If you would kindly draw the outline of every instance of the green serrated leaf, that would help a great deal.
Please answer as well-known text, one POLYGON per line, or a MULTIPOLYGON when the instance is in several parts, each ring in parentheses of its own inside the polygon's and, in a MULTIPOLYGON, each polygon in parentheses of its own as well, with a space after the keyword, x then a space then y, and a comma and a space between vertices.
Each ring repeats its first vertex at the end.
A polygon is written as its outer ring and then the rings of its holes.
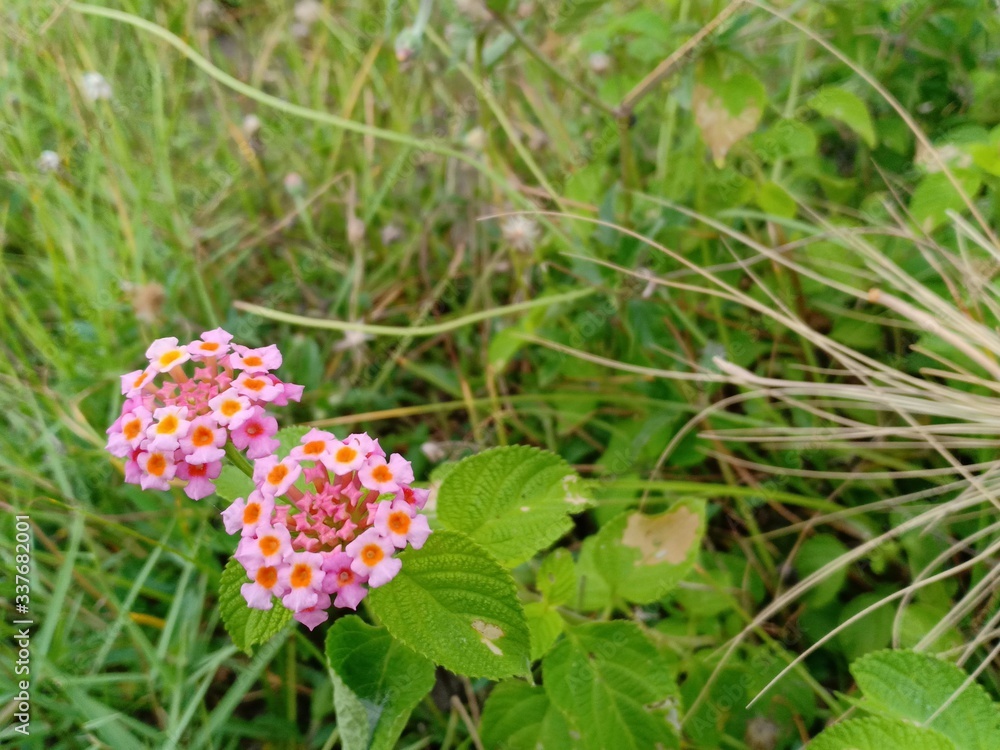
POLYGON ((572 555, 568 550, 560 548, 555 550, 544 558, 539 566, 536 577, 536 587, 547 603, 557 606, 571 602, 576 596, 578 591, 578 581, 575 564, 572 555))
POLYGON ((224 465, 219 477, 215 481, 215 492, 222 498, 232 502, 238 498, 246 498, 254 489, 254 484, 251 478, 232 465, 224 465))
POLYGON ((556 454, 528 446, 512 446, 491 449, 464 459, 445 478, 437 494, 437 516, 444 527, 466 533, 505 564, 511 566, 521 563, 565 534, 573 526, 569 514, 584 510, 589 502, 582 492, 583 485, 569 464, 556 454))
POLYGON ((277 455, 281 458, 286 457, 291 451, 295 447, 300 444, 301 439, 311 428, 299 425, 284 428, 278 431, 275 437, 279 442, 279 446, 277 450, 277 455))
POLYGON ((232 557, 228 562, 220 579, 219 604, 221 619, 234 644, 244 652, 252 655, 253 646, 266 642, 286 628, 292 619, 293 613, 282 605, 278 600, 274 598, 272 609, 266 611, 249 608, 241 592, 241 586, 249 581, 243 566, 232 557))
POLYGON ((530 639, 528 627, 513 578, 485 549, 460 532, 443 530, 433 532, 420 550, 408 550, 400 555, 402 569, 389 584, 372 590, 368 598, 370 607, 392 635, 418 653, 456 673, 495 679, 527 673, 530 666, 530 639))
POLYGON ((654 747, 679 748, 679 692, 670 666, 634 622, 613 621, 584 624, 567 630, 566 636, 543 660, 544 689, 552 702, 578 731, 583 748, 629 750, 647 750, 654 747))
POLYGON ((529 685, 521 681, 509 681, 498 684, 492 691, 483 708, 481 727, 481 738, 484 747, 508 750, 535 750, 542 748, 573 750, 580 747, 579 739, 572 736, 570 727, 561 712, 554 708, 543 688, 529 685))
POLYGON ((531 660, 536 661, 541 658, 551 649, 559 635, 563 632, 565 625, 563 618, 547 602, 529 602, 523 606, 531 637, 531 660))
POLYGON ((956 666, 928 655, 909 651, 886 650, 870 654, 852 663, 850 670, 864 696, 863 706, 875 712, 902 720, 924 724, 948 737, 958 750, 994 750, 1000 747, 1000 708, 977 683, 970 684, 933 721, 927 722, 964 683, 967 675, 956 666))
POLYGON ((891 748, 906 748, 906 750, 955 750, 955 745, 944 736, 933 730, 880 717, 865 717, 844 722, 828 728, 809 743, 810 750, 884 750, 891 748))
POLYGON ((435 666, 393 638, 385 628, 368 625, 355 615, 339 618, 329 629, 326 640, 326 654, 334 685, 334 702, 343 750, 391 750, 404 729, 412 710, 431 689, 435 681, 435 666))
POLYGON ((862 138, 869 147, 874 147, 876 143, 876 136, 871 117, 865 104, 861 99, 848 90, 834 86, 825 86, 818 91, 808 100, 808 105, 825 117, 839 120, 850 128, 862 138))
POLYGON ((619 515, 604 525, 598 533, 584 540, 578 562, 580 585, 579 608, 586 610, 601 609, 620 600, 641 604, 653 602, 661 598, 693 568, 704 532, 704 503, 698 499, 679 502, 667 512, 652 516, 637 512, 619 515))

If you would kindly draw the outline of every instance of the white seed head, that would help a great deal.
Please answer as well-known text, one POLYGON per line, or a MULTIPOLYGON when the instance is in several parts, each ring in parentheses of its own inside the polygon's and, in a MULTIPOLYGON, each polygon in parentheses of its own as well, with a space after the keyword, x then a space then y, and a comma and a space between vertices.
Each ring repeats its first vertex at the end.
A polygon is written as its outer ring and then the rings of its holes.
POLYGON ((477 126, 469 130, 463 138, 464 145, 469 149, 473 151, 482 151, 485 145, 486 135, 482 127, 477 126))
POLYGON ((346 331, 343 339, 336 343, 333 348, 336 351, 341 351, 356 350, 362 348, 365 342, 371 340, 374 336, 358 331, 346 331))
POLYGON ((256 135, 262 126, 260 119, 256 115, 251 113, 245 116, 242 123, 242 131, 247 138, 251 138, 256 135))
POLYGON ((521 215, 506 217, 501 226, 501 230, 504 240, 515 249, 522 252, 529 252, 534 249, 540 234, 537 224, 527 216, 521 215))
POLYGON ((607 53, 598 51, 591 54, 588 59, 588 64, 592 72, 599 75, 608 71, 611 65, 611 58, 607 53))
POLYGON ((81 92, 85 99, 91 102, 102 100, 110 100, 112 97, 112 90, 108 81, 99 73, 91 71, 83 74, 80 78, 80 86, 81 92))
POLYGON ((429 441, 421 444, 421 450, 427 459, 433 463, 441 462, 446 457, 447 453, 443 446, 437 442, 429 441))
POLYGON ((49 150, 44 150, 39 156, 36 162, 36 166, 39 171, 43 173, 50 173, 58 171, 61 164, 61 160, 59 156, 56 152, 49 150))
POLYGON ((293 195, 297 195, 303 193, 305 189, 305 184, 303 178, 298 173, 293 172, 288 174, 284 177, 283 184, 286 191, 293 195))
POLYGON ((311 25, 320 19, 323 12, 323 4, 317 0, 301 0, 295 4, 293 11, 293 16, 297 22, 307 26, 311 25))
POLYGON ((403 237, 402 229, 395 224, 389 224, 382 228, 380 235, 381 241, 383 245, 389 245, 399 240, 403 237))

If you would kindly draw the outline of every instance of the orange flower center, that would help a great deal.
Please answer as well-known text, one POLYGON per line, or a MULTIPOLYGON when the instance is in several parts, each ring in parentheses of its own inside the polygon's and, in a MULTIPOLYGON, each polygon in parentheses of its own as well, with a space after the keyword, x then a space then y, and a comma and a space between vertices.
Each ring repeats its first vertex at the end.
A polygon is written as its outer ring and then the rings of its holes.
POLYGON ((154 476, 161 476, 165 470, 167 463, 165 457, 161 454, 157 453, 151 455, 147 463, 146 469, 148 473, 154 476))
POLYGON ((180 358, 181 354, 179 350, 172 350, 162 354, 158 361, 161 367, 166 367, 175 361, 180 358))
POLYGON ((264 380, 255 378, 250 378, 243 381, 243 385, 247 388, 253 391, 259 391, 264 388, 267 383, 264 380))
POLYGON ((177 417, 171 413, 158 423, 156 432, 159 434, 172 434, 177 431, 179 424, 177 417))
POLYGON ((215 342, 201 342, 200 348, 205 351, 213 352, 218 350, 219 344, 215 342))
POLYGON ((411 523, 411 519, 407 513, 402 510, 389 514, 388 527, 393 533, 403 535, 407 534, 411 523))
POLYGON ((147 376, 147 372, 142 372, 135 380, 133 383, 133 387, 137 387, 141 385, 145 380, 147 376))
POLYGON ((242 359, 243 364, 249 366, 253 367, 257 367, 263 365, 263 361, 260 357, 255 355, 251 355, 242 359))
POLYGON ((386 465, 381 465, 376 467, 372 472, 373 479, 378 482, 387 482, 392 480, 393 476, 391 472, 386 465))
POLYGON ((308 455, 315 455, 323 452, 326 445, 324 441, 311 441, 304 446, 303 452, 308 455))
POLYGON ((123 434, 126 439, 131 440, 138 436, 141 430, 142 423, 140 419, 135 419, 126 423, 123 428, 123 434))
POLYGON ((275 554, 279 549, 281 545, 277 537, 273 536, 266 536, 258 540, 259 548, 265 556, 269 556, 275 554))
POLYGON ((290 578, 290 582, 293 588, 298 588, 307 587, 310 585, 313 573, 310 566, 304 563, 298 563, 293 568, 290 578))
POLYGON ((342 463, 347 463, 351 461, 356 457, 357 453, 354 449, 347 446, 343 446, 336 452, 335 457, 336 461, 342 463))
POLYGON ((288 473, 288 468, 282 464, 278 464, 269 472, 266 478, 266 481, 271 484, 277 485, 285 478, 288 473))
POLYGON ((259 569, 256 576, 256 583, 257 583, 264 588, 272 588, 277 581, 277 568, 264 566, 259 569))
POLYGON ((221 406, 221 410, 224 416, 230 417, 242 410, 242 406, 238 400, 226 400, 221 406))
POLYGON ((384 553, 380 546, 373 544, 369 544, 362 549, 360 557, 364 564, 370 567, 373 567, 379 563, 384 557, 384 553))
POLYGON ((210 428, 204 425, 199 425, 194 431, 191 437, 192 444, 197 447, 201 447, 212 444, 214 441, 214 433, 210 428))
POLYGON ((250 503, 246 505, 243 515, 243 524, 249 524, 256 523, 260 515, 261 506, 257 503, 250 503))

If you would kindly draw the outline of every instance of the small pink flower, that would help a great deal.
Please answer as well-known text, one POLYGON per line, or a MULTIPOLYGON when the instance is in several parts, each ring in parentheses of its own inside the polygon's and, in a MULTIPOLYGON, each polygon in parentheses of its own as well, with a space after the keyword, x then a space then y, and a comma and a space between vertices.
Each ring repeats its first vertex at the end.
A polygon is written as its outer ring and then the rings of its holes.
POLYGON ((420 549, 430 534, 430 530, 425 516, 417 514, 415 508, 404 500, 397 499, 393 501, 385 501, 378 503, 374 519, 373 528, 391 541, 396 548, 404 548, 408 543, 416 549, 420 549))
POLYGON ((106 448, 113 455, 120 457, 128 456, 132 451, 140 447, 146 438, 146 432, 152 421, 152 414, 144 406, 136 405, 130 409, 123 411, 122 416, 107 430, 108 438, 106 448))
POLYGON ((218 426, 214 419, 209 414, 192 420, 187 435, 178 442, 188 464, 201 464, 220 461, 225 454, 224 446, 226 442, 226 430, 218 426))
POLYGON ((229 353, 232 335, 221 328, 216 329, 202 333, 201 338, 192 342, 185 347, 193 360, 200 361, 211 358, 220 358, 229 353))
POLYGON ((240 530, 243 537, 251 536, 255 534, 259 525, 268 523, 274 508, 274 503, 273 499, 265 497, 259 492, 255 490, 246 499, 238 498, 222 513, 223 522, 227 533, 233 534, 240 530))
POLYGON ((401 485, 414 481, 411 464, 400 455, 393 453, 387 463, 384 457, 376 455, 369 456, 366 462, 358 471, 359 479, 364 487, 382 493, 395 492, 399 490, 401 485))
POLYGON ((146 385, 152 383, 153 379, 156 375, 156 371, 151 368, 144 370, 137 370, 122 376, 121 377, 121 386, 122 394, 129 398, 134 397, 140 393, 146 385))
POLYGON ((345 440, 345 442, 352 442, 357 445, 359 449, 366 458, 369 456, 374 455, 385 457, 386 454, 379 444, 378 439, 373 439, 366 433, 351 433, 345 440))
POLYGON ((333 440, 327 457, 322 460, 327 469, 338 476, 343 476, 359 469, 365 464, 366 455, 362 447, 356 439, 350 438, 346 441, 333 440))
POLYGON ((331 447, 337 440, 332 433, 317 429, 312 429, 301 438, 300 445, 294 447, 290 452, 291 457, 297 460, 320 461, 325 463, 331 452, 331 447))
POLYGON ((367 590, 363 584, 367 581, 367 575, 355 573, 352 569, 353 558, 343 551, 337 550, 326 555, 323 565, 326 575, 324 579, 324 591, 329 594, 336 594, 336 598, 333 602, 334 606, 356 610, 358 605, 366 596, 367 590))
POLYGON ((231 429, 237 428, 252 415, 251 405, 249 400, 244 396, 240 395, 234 388, 230 388, 208 401, 209 407, 213 410, 212 415, 218 423, 231 429))
POLYGON ((330 617, 326 611, 331 605, 331 600, 328 594, 320 592, 317 596, 317 603, 311 607, 299 611, 294 614, 294 619, 306 626, 311 631, 320 624, 326 621, 330 617))
POLYGON ((286 589, 280 581, 279 570, 276 566, 262 566, 247 571, 252 582, 241 585, 241 592, 250 608, 262 610, 270 610, 273 605, 272 600, 274 596, 281 597, 286 593, 286 589))
POLYGON ((218 460, 197 464, 192 464, 187 460, 176 463, 176 476, 188 482, 184 489, 187 496, 193 500, 199 500, 212 494, 215 488, 212 480, 217 479, 222 469, 222 462, 218 460))
POLYGON ((262 407, 254 406, 250 417, 230 433, 233 443, 238 449, 247 451, 247 458, 253 460, 263 458, 274 453, 279 448, 279 441, 272 438, 278 432, 278 424, 275 418, 268 415, 262 407))
POLYGON ((295 459, 288 457, 279 461, 276 456, 271 455, 256 461, 254 465, 253 479, 264 496, 273 497, 283 495, 294 483, 301 473, 301 467, 295 459))
POLYGON ((364 532, 346 547, 346 552, 354 558, 350 569, 357 574, 367 576, 369 586, 374 588, 388 583, 399 571, 401 567, 401 561, 397 558, 392 557, 395 550, 391 541, 385 538, 373 527, 364 532))
POLYGON ((251 373, 244 370, 232 383, 232 387, 252 401, 263 402, 271 402, 281 397, 285 391, 280 384, 276 384, 266 373, 251 373))
POLYGON ((188 412, 186 407, 171 406, 159 407, 154 411, 153 416, 156 422, 148 426, 146 435, 149 440, 149 448, 156 450, 169 451, 176 450, 179 446, 180 440, 187 435, 191 423, 186 419, 188 412))
POLYGON ((279 579, 290 590, 282 599, 283 605, 297 613, 317 605, 325 574, 322 568, 323 556, 317 553, 307 552, 292 553, 280 570, 279 579))
POLYGON ((191 356, 185 347, 179 346, 177 337, 169 337, 155 340, 147 350, 146 355, 150 363, 150 369, 154 372, 167 372, 189 360, 191 356))
POLYGON ((282 357, 277 347, 273 344, 262 348, 252 349, 237 344, 233 346, 234 352, 230 357, 230 363, 233 369, 245 370, 251 373, 262 373, 277 369, 282 364, 282 357))
POLYGON ((169 490, 169 480, 174 477, 176 470, 172 450, 167 452, 153 450, 149 451, 145 450, 137 456, 137 463, 142 472, 139 485, 145 490, 150 489, 169 490))
POLYGON ((418 510, 424 509, 430 494, 430 489, 413 488, 408 486, 403 486, 396 496, 396 500, 403 500, 418 510))
POLYGON ((277 566, 288 558, 292 553, 292 546, 289 530, 282 524, 271 526, 267 520, 263 520, 256 526, 256 534, 252 536, 244 536, 238 545, 234 557, 249 571, 259 565, 277 566))
POLYGON ((304 386, 299 384, 290 383, 286 382, 282 382, 283 393, 281 397, 275 399, 273 403, 277 406, 285 406, 289 401, 296 402, 300 402, 304 391, 304 386))

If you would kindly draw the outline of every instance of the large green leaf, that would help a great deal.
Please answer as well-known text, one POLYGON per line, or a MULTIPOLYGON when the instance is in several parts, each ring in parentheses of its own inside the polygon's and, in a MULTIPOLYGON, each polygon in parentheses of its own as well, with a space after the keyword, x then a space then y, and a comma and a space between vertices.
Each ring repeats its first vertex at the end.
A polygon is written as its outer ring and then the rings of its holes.
POLYGON ((236 647, 251 655, 253 646, 266 642, 284 629, 292 619, 293 613, 274 598, 272 610, 259 610, 248 607, 240 589, 243 584, 250 581, 240 563, 233 558, 228 561, 220 580, 219 605, 221 618, 236 647))
MULTIPOLYGON (((962 212, 966 207, 966 202, 944 173, 935 173, 926 176, 918 183, 910 198, 909 211, 913 219, 924 231, 931 231, 945 224, 948 220, 948 211, 962 212)), ((957 181, 966 197, 973 200, 981 186, 981 180, 979 175, 959 171, 957 181)))
POLYGON ((564 713, 580 735, 583 747, 596 749, 645 750, 656 747, 679 748, 678 730, 679 692, 669 665, 634 622, 612 621, 585 624, 569 629, 565 637, 543 660, 543 672, 545 690, 553 704, 564 713))
POLYGON ((678 503, 668 511, 652 516, 637 512, 619 515, 604 525, 597 534, 584 541, 578 561, 580 587, 579 608, 596 611, 621 600, 643 604, 659 600, 690 571, 697 557, 704 530, 704 503, 695 499, 678 503))
POLYGON ((861 99, 851 92, 845 89, 833 86, 827 86, 818 90, 809 100, 808 105, 825 117, 839 120, 860 136, 870 148, 876 145, 876 136, 871 117, 865 104, 861 99))
POLYGON ((881 717, 865 717, 844 722, 826 729, 809 744, 809 750, 888 750, 892 748, 904 748, 908 750, 955 750, 955 744, 936 731, 881 717))
POLYGON ((388 750, 394 747, 406 724, 411 711, 432 688, 435 681, 435 666, 393 638, 385 628, 369 626, 356 616, 350 615, 337 620, 329 630, 326 639, 326 653, 334 684, 334 700, 341 743, 345 750, 388 750))
POLYGON ((393 635, 418 653, 456 673, 497 679, 528 672, 530 665, 530 640, 528 627, 513 578, 485 549, 460 532, 441 530, 433 532, 421 549, 402 552, 402 569, 389 584, 372 590, 368 598, 372 610, 393 635))
POLYGON ((970 684, 933 721, 927 722, 953 695, 964 683, 967 674, 954 665, 921 653, 887 650, 870 654, 852 663, 849 669, 864 694, 863 706, 881 714, 929 726, 949 738, 958 750, 995 750, 1000 747, 1000 709, 977 682, 970 684))
POLYGON ((251 478, 234 466, 230 465, 224 465, 219 477, 215 481, 215 492, 223 499, 231 502, 238 498, 246 498, 254 489, 254 484, 251 478))
POLYGON ((580 742, 572 737, 570 727, 562 713, 554 708, 543 688, 514 680, 497 685, 492 691, 483 708, 481 727, 481 737, 484 748, 510 750, 535 750, 539 748, 565 750, 574 750, 580 747, 580 742))
POLYGON ((462 460, 445 478, 437 494, 437 517, 446 528, 464 532, 506 564, 511 566, 523 562, 564 535, 572 526, 570 514, 586 509, 588 502, 582 493, 582 484, 570 465, 557 455, 528 446, 512 446, 491 449, 462 460))

